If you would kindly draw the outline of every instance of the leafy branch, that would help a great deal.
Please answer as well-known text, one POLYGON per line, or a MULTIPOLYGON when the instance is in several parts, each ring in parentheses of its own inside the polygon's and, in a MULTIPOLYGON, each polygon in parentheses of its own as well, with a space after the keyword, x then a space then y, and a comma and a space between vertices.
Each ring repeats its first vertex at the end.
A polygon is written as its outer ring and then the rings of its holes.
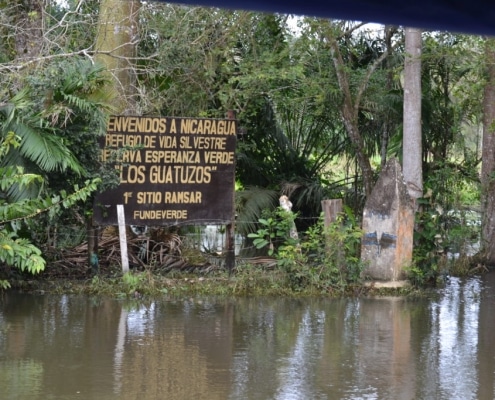
MULTIPOLYGON (((59 210, 61 205, 65 208, 69 208, 79 201, 86 201, 93 192, 97 190, 98 186, 101 182, 100 177, 95 179, 86 181, 84 186, 80 188, 77 184, 74 188, 75 192, 68 194, 63 190, 57 195, 51 198, 39 199, 30 199, 22 200, 12 204, 6 203, 0 203, 0 223, 5 224, 32 218, 38 215, 50 211, 53 215, 59 210)), ((3 186, 3 179, 0 183, 3 186)), ((25 179, 22 175, 20 179, 25 179)))

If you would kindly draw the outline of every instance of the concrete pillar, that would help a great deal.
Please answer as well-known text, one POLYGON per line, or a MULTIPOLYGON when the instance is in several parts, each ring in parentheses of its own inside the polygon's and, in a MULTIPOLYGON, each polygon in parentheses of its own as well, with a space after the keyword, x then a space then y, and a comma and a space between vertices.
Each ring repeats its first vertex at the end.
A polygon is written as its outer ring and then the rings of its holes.
POLYGON ((404 182, 401 167, 397 159, 393 158, 388 161, 365 205, 362 226, 364 233, 361 251, 361 260, 366 264, 362 275, 365 279, 388 281, 398 281, 405 279, 405 267, 409 266, 412 260, 414 221, 415 215, 411 200, 404 182))

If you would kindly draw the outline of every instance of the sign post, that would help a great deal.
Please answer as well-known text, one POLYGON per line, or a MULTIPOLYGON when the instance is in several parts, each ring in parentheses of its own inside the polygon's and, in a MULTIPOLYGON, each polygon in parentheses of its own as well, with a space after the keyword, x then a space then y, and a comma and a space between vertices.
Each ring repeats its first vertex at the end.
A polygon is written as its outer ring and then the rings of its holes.
POLYGON ((122 265, 122 269, 123 273, 127 273, 129 270, 129 264, 127 248, 127 241, 125 221, 124 208, 122 204, 117 205, 118 224, 119 238, 121 254, 122 265))
POLYGON ((119 186, 96 195, 94 206, 94 220, 97 225, 118 225, 122 254, 123 272, 128 272, 128 264, 125 225, 152 226, 200 225, 211 224, 227 226, 226 266, 231 273, 235 262, 234 251, 234 219, 235 153, 237 134, 237 123, 232 112, 228 119, 217 119, 165 117, 110 116, 106 134, 100 142, 102 162, 108 162, 114 165, 119 176, 119 186))

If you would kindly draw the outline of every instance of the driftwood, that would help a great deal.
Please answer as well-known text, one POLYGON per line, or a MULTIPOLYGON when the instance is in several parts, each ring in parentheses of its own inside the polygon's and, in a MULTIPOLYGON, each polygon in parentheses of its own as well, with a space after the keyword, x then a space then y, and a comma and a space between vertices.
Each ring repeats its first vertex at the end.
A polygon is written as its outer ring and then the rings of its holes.
MULTIPOLYGON (((173 235, 173 239, 169 242, 157 242, 146 237, 139 237, 129 238, 127 242, 128 246, 129 265, 134 269, 170 270, 176 268, 183 268, 188 264, 181 255, 178 235, 173 235)), ((51 271, 55 275, 67 275, 74 277, 79 275, 86 276, 90 274, 91 269, 87 261, 88 243, 84 242, 79 245, 69 249, 56 249, 52 247, 46 248, 44 252, 44 257, 48 260, 47 271, 51 271)), ((119 236, 102 237, 99 241, 99 260, 98 260, 100 271, 104 272, 115 267, 119 267, 121 263, 119 236)))
MULTIPOLYGON (((136 270, 148 270, 157 273, 165 273, 176 271, 190 273, 197 272, 203 274, 223 269, 225 265, 225 257, 221 255, 202 254, 194 254, 195 261, 183 255, 183 243, 180 236, 174 233, 168 233, 158 234, 154 232, 148 235, 134 235, 128 234, 128 253, 130 268, 136 270)), ((48 261, 44 273, 56 278, 85 279, 91 276, 93 272, 88 262, 88 243, 84 242, 79 245, 69 249, 57 249, 52 246, 44 249, 44 256, 48 261)), ((121 261, 119 237, 115 232, 108 232, 99 239, 98 261, 100 274, 105 275, 114 275, 121 272, 121 261)), ((247 265, 252 265, 267 269, 273 269, 278 262, 272 257, 236 257, 236 268, 240 269, 247 265)))

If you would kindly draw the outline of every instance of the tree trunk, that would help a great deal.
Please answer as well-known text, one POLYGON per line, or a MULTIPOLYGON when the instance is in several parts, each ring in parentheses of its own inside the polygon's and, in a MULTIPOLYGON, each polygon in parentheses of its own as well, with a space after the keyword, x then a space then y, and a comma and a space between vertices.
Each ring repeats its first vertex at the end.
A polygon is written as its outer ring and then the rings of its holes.
POLYGON ((124 114, 135 113, 132 99, 135 92, 135 83, 134 64, 136 55, 137 37, 137 17, 140 4, 139 0, 102 0, 100 6, 96 51, 98 52, 97 60, 105 65, 112 76, 114 87, 118 95, 118 99, 115 105, 118 113, 124 114))
POLYGON ((343 95, 343 103, 341 113, 346 131, 354 147, 358 164, 361 170, 364 190, 366 197, 370 195, 373 188, 373 171, 369 157, 365 153, 363 140, 359 130, 358 120, 360 103, 360 97, 367 83, 367 79, 361 84, 361 88, 353 100, 349 81, 349 77, 346 71, 346 66, 341 54, 338 43, 332 32, 328 36, 332 58, 335 67, 338 83, 343 95))
MULTIPOLYGON (((384 30, 385 36, 384 38, 386 45, 387 52, 388 56, 385 62, 387 73, 386 83, 387 91, 392 91, 394 83, 394 76, 393 67, 390 59, 393 55, 393 47, 392 42, 393 36, 397 29, 395 26, 385 26, 384 30)), ((384 169, 387 163, 387 153, 390 135, 391 124, 390 122, 391 118, 389 114, 386 114, 384 120, 381 139, 380 148, 380 155, 381 161, 380 166, 382 171, 384 169)))
POLYGON ((483 131, 482 154, 481 185, 482 183, 482 209, 483 213, 482 224, 482 238, 481 249, 486 261, 487 265, 495 265, 495 182, 494 178, 495 166, 495 38, 486 39, 485 50, 485 59, 487 80, 485 85, 483 103, 483 131))
POLYGON ((363 140, 359 130, 356 114, 355 116, 351 109, 350 98, 346 98, 342 113, 347 134, 353 144, 358 164, 361 170, 365 195, 367 197, 371 194, 374 184, 373 175, 373 171, 369 157, 365 153, 363 140))
POLYGON ((417 199, 423 195, 422 156, 421 106, 421 45, 422 41, 421 36, 421 30, 414 28, 405 28, 405 45, 404 86, 403 127, 403 173, 408 192, 413 202, 414 209, 417 210, 417 199))

